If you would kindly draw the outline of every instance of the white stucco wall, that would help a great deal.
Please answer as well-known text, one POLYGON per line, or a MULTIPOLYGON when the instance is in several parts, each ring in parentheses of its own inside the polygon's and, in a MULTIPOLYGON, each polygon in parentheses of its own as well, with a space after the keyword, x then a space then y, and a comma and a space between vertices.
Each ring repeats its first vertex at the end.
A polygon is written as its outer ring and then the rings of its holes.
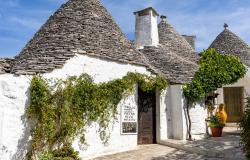
POLYGON ((98 128, 98 124, 93 124, 89 129, 88 127, 86 138, 87 142, 89 145, 86 150, 82 150, 79 145, 78 140, 75 141, 73 145, 75 149, 76 149, 80 152, 80 156, 86 159, 96 157, 101 155, 114 153, 124 151, 135 149, 136 149, 137 145, 137 134, 129 135, 121 135, 121 121, 120 123, 121 116, 120 118, 121 109, 122 105, 126 105, 126 104, 130 106, 133 105, 137 107, 137 92, 134 93, 120 102, 117 108, 118 108, 118 112, 117 121, 113 121, 110 125, 111 136, 109 140, 108 144, 104 145, 99 137, 98 128))
POLYGON ((165 100, 166 106, 166 111, 165 109, 166 115, 165 113, 166 118, 167 130, 167 136, 163 137, 169 139, 175 139, 182 140, 186 139, 186 122, 184 108, 183 110, 184 104, 182 90, 182 86, 180 85, 171 85, 170 87, 169 85, 167 92, 167 96, 165 100))
MULTIPOLYGON (((29 97, 28 99, 30 82, 32 78, 31 76, 16 76, 9 74, 0 75, 0 141, 0 160, 17 160, 22 159, 26 152, 25 151, 29 137, 29 128, 24 114, 25 110, 29 103, 29 97)), ((136 72, 149 74, 145 67, 134 66, 127 64, 122 64, 81 55, 77 55, 66 63, 62 69, 57 69, 50 73, 44 74, 44 77, 49 78, 66 78, 69 76, 79 75, 83 73, 86 73, 92 76, 96 83, 108 81, 125 76, 129 72, 136 72)), ((103 145, 99 139, 99 135, 97 132, 98 126, 94 124, 88 129, 87 136, 89 146, 87 150, 81 150, 80 155, 85 158, 89 158, 95 155, 95 156, 116 151, 121 151, 135 148, 137 145, 137 135, 120 135, 120 123, 116 122, 111 124, 112 134, 110 140, 110 144, 106 146, 103 145)), ((118 111, 120 112, 120 106, 126 104, 137 105, 137 94, 135 93, 123 100, 122 100, 118 107, 118 111)), ((74 147, 78 148, 77 142, 74 147)), ((120 119, 119 114, 117 119, 120 119)))
POLYGON ((139 16, 138 12, 136 15, 136 19, 135 36, 135 46, 138 48, 142 48, 145 46, 157 46, 159 43, 159 39, 157 21, 157 16, 153 15, 153 13, 151 10, 149 15, 139 16))
POLYGON ((157 127, 156 134, 157 142, 161 142, 160 141, 168 138, 168 129, 169 125, 168 123, 168 119, 166 119, 170 116, 167 116, 167 97, 168 91, 167 89, 161 92, 162 93, 158 92, 156 94, 156 129, 157 127))
POLYGON ((207 117, 207 109, 205 109, 204 104, 205 103, 197 103, 194 107, 190 109, 190 115, 192 123, 191 131, 192 137, 192 138, 197 139, 204 138, 204 134, 206 133, 206 124, 205 120, 207 117))
MULTIPOLYGON (((0 75, 0 160, 18 160, 25 156, 27 147, 29 146, 28 141, 30 138, 30 128, 25 115, 25 110, 29 103, 29 88, 32 77, 30 76, 16 76, 9 74, 0 75)), ((145 67, 133 66, 133 65, 117 63, 82 55, 77 55, 67 62, 62 69, 57 69, 50 73, 44 74, 44 77, 49 78, 61 78, 65 79, 69 76, 77 76, 83 73, 91 75, 96 83, 104 82, 124 77, 129 72, 137 72, 146 74, 150 74, 145 67)), ((156 97, 157 126, 156 130, 157 134, 157 141, 158 141, 170 138, 181 139, 185 139, 186 135, 186 122, 183 108, 184 106, 184 102, 181 85, 173 85, 161 93, 157 92, 156 97)), ((137 147, 137 135, 120 135, 120 107, 127 104, 137 106, 137 91, 135 88, 135 92, 127 98, 122 100, 118 106, 118 120, 110 124, 111 136, 109 143, 106 146, 101 143, 98 132, 98 124, 94 124, 87 130, 87 134, 86 136, 89 147, 85 150, 80 149, 76 140, 73 146, 80 151, 80 154, 84 159, 105 154, 134 149, 137 147)), ((193 127, 198 131, 203 126, 198 126, 201 117, 199 109, 191 112, 195 119, 193 123, 199 127, 193 127)))
POLYGON ((28 102, 29 89, 31 77, 22 76, 18 77, 8 74, 0 75, 0 160, 8 160, 13 159, 17 160, 22 158, 19 157, 23 157, 23 150, 26 149, 29 136, 29 128, 24 115, 25 111, 25 107, 27 106, 28 102))
MULTIPOLYGON (((162 135, 163 135, 161 140, 172 139, 182 140, 186 140, 187 136, 187 120, 185 111, 186 103, 183 94, 182 86, 180 85, 172 85, 168 87, 165 97, 161 99, 162 107, 162 115, 160 116, 161 120, 161 124, 164 125, 162 135)), ((207 116, 207 112, 205 108, 203 103, 199 103, 201 104, 197 104, 190 109, 190 114, 192 125, 191 131, 193 139, 199 139, 203 137, 206 132, 206 128, 205 119, 207 116)))

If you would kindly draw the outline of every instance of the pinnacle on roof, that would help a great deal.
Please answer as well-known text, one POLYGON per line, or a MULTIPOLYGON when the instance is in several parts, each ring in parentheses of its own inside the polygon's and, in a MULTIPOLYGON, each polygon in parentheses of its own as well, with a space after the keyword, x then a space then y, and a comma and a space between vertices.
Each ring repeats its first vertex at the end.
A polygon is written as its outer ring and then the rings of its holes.
POLYGON ((18 56, 16 56, 11 72, 17 74, 32 74, 45 73, 51 71, 56 68, 61 68, 65 63, 68 60, 77 53, 107 59, 114 61, 139 65, 145 65, 141 53, 135 50, 132 45, 124 35, 109 13, 101 4, 98 0, 70 0, 61 6, 48 20, 28 43, 18 56))
POLYGON ((227 29, 229 27, 227 23, 224 23, 224 27, 223 25, 224 29, 227 29))
POLYGON ((239 37, 231 31, 228 28, 227 30, 228 25, 225 25, 226 27, 216 38, 212 43, 209 48, 213 48, 217 50, 217 52, 224 54, 228 54, 235 55, 241 58, 242 62, 246 64, 248 66, 250 66, 250 49, 248 45, 239 37))

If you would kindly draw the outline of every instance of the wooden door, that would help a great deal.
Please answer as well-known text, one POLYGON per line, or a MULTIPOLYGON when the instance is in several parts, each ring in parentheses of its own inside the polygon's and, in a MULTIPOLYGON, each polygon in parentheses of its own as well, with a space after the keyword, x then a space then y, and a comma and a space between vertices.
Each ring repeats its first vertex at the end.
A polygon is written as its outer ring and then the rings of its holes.
POLYGON ((244 88, 242 87, 224 87, 223 89, 224 95, 224 99, 226 114, 227 112, 228 116, 227 122, 231 122, 234 123, 239 121, 243 114, 244 98, 244 88))
POLYGON ((156 143, 156 113, 155 108, 156 102, 155 97, 155 93, 146 93, 142 91, 139 88, 138 107, 138 144, 151 144, 156 143))

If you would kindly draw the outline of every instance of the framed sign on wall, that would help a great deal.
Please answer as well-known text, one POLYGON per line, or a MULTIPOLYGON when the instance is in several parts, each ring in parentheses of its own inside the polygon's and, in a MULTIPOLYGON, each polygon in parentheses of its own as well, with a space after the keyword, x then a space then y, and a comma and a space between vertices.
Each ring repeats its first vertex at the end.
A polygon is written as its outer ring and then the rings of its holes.
POLYGON ((121 106, 121 134, 137 134, 137 106, 129 104, 128 104, 121 106))

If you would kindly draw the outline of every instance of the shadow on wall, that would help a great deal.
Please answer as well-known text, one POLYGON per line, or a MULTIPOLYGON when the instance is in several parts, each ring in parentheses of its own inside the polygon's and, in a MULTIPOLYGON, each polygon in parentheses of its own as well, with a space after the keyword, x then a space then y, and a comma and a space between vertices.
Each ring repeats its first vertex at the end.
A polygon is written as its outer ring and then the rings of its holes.
POLYGON ((35 124, 32 124, 29 120, 28 122, 28 118, 26 114, 27 107, 29 106, 30 102, 30 90, 28 87, 28 89, 25 93, 28 98, 27 99, 25 103, 25 111, 23 115, 21 117, 22 122, 24 129, 22 136, 18 141, 17 150, 17 152, 12 156, 11 160, 21 160, 25 159, 27 152, 30 148, 31 141, 30 137, 30 133, 31 127, 35 124))

